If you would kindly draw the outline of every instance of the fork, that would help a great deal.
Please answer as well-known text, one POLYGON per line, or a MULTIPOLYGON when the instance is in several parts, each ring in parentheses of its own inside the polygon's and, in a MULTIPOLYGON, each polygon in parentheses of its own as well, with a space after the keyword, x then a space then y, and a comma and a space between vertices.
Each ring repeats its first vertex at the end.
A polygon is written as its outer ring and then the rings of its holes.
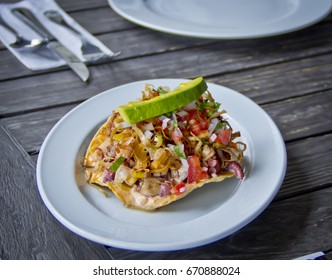
POLYGON ((118 55, 120 53, 115 53, 112 55, 107 54, 103 52, 100 48, 89 42, 89 40, 81 33, 69 24, 67 22, 62 16, 60 13, 55 10, 49 10, 44 12, 44 15, 50 20, 70 30, 80 37, 82 45, 81 46, 81 51, 83 56, 87 62, 92 63, 96 63, 103 62, 111 60, 114 56, 118 55))
POLYGON ((0 14, 0 26, 2 26, 8 30, 15 36, 15 40, 13 43, 9 44, 10 47, 15 48, 33 48, 38 47, 46 43, 45 42, 45 41, 41 39, 27 39, 25 38, 16 31, 15 29, 8 25, 0 14))

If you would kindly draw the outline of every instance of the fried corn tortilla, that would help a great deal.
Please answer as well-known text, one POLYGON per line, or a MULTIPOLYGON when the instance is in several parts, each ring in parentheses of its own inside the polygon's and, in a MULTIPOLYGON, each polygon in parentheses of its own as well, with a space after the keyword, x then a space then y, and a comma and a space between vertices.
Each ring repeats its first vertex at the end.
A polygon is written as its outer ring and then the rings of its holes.
MULTIPOLYGON (((220 104, 215 101, 207 90, 199 99, 168 114, 162 115, 133 124, 126 123, 116 109, 106 122, 102 125, 93 138, 87 150, 84 162, 87 182, 108 188, 123 202, 125 206, 147 210, 154 210, 184 197, 194 190, 210 182, 219 182, 234 175, 241 180, 244 176, 241 161, 246 145, 240 141, 236 142, 236 138, 240 136, 240 132, 233 132, 231 127, 223 115, 226 111, 219 111, 220 104)), ((143 91, 142 99, 156 96, 159 92, 151 85, 147 85, 143 91)))

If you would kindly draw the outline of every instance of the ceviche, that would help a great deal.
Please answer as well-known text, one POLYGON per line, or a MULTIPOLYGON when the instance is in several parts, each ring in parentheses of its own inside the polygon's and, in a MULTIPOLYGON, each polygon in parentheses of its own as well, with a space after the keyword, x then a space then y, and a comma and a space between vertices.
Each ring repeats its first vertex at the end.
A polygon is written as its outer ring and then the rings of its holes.
MULTIPOLYGON (((131 124, 125 121, 119 112, 115 110, 105 123, 98 131, 92 140, 86 154, 84 166, 88 183, 109 188, 127 206, 152 210, 168 204, 185 196, 195 189, 209 182, 218 182, 233 176, 243 180, 244 172, 241 163, 246 144, 236 139, 241 136, 239 131, 234 131, 225 116, 225 111, 220 108, 221 104, 215 101, 210 92, 206 89, 199 98, 173 111, 131 124)), ((161 95, 168 94, 171 90, 165 86, 157 88, 147 83, 142 92, 141 101, 149 100, 161 95)))

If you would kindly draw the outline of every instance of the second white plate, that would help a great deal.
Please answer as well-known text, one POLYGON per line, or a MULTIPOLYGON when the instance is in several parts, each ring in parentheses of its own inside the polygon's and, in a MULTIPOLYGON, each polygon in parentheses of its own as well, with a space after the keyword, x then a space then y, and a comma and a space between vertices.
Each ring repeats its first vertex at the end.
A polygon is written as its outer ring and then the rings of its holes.
POLYGON ((320 0, 318 1, 308 0, 207 0, 203 1, 199 0, 108 0, 108 1, 113 10, 126 19, 140 25, 153 29, 169 33, 194 37, 222 39, 234 39, 262 37, 281 34, 304 28, 317 22, 330 13, 332 5, 332 0, 320 0))

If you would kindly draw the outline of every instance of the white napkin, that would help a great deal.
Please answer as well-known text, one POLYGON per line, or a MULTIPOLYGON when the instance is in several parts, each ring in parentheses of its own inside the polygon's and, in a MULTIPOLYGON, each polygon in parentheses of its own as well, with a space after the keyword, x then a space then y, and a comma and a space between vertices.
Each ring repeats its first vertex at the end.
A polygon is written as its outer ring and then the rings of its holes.
MULTIPOLYGON (((81 61, 86 62, 81 52, 81 40, 79 36, 72 31, 51 21, 42 14, 48 10, 55 10, 59 12, 67 22, 71 26, 78 31, 93 44, 101 49, 105 53, 111 56, 115 56, 116 54, 82 27, 67 14, 52 0, 26 0, 13 4, 0 4, 0 13, 5 22, 27 39, 41 38, 39 34, 26 25, 11 12, 11 9, 16 8, 25 8, 29 9, 51 34, 62 44, 74 53, 81 61)), ((2 26, 0 24, 0 38, 3 43, 16 57, 23 64, 29 69, 34 71, 39 70, 50 69, 66 65, 66 62, 45 45, 39 48, 36 48, 32 50, 13 48, 9 45, 14 42, 15 38, 12 33, 2 26)))

